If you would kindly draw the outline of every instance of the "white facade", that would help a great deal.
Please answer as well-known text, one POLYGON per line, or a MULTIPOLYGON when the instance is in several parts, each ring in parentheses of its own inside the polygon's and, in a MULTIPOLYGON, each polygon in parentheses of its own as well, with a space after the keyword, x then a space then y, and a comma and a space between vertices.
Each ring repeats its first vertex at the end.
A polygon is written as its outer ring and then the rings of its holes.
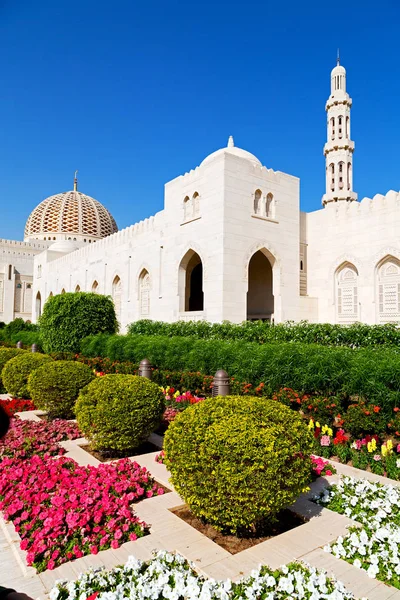
MULTIPOLYGON (((44 245, 33 256, 32 321, 37 319, 47 298, 63 292, 88 291, 112 295, 122 330, 132 321, 145 318, 168 321, 195 320, 242 322, 247 319, 288 320, 350 324, 354 322, 381 323, 400 320, 400 194, 393 192, 358 202, 353 187, 353 143, 350 138, 350 98, 346 91, 346 71, 339 63, 332 71, 330 96, 327 103, 326 186, 322 209, 308 214, 300 211, 299 178, 264 167, 255 156, 235 146, 231 137, 227 146, 208 156, 198 167, 166 184, 164 209, 152 217, 111 235, 89 239, 89 230, 82 212, 82 194, 75 191, 52 197, 71 209, 73 217, 42 217, 41 206, 48 206, 48 201, 40 203, 29 222, 39 227, 29 236, 30 244, 44 245), (54 223, 49 231, 37 225, 40 220, 54 223), (79 224, 79 230, 67 224, 72 221, 79 224)), ((11 300, 12 283, 3 291, 3 321, 20 314, 13 310, 15 299, 11 300)), ((8 245, 23 244, 16 242, 0 242, 0 251, 8 245)), ((107 227, 115 227, 110 215, 107 227)))

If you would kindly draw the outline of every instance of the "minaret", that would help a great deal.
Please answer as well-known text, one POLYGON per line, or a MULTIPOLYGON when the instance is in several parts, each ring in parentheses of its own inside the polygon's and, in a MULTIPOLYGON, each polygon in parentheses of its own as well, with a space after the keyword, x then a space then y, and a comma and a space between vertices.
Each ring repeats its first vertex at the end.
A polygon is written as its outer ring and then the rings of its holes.
POLYGON ((353 161, 354 143, 350 138, 350 113, 352 101, 346 90, 346 70, 340 63, 340 58, 338 53, 337 64, 331 73, 331 94, 326 104, 327 120, 327 142, 324 147, 324 154, 326 158, 326 192, 321 200, 323 204, 340 201, 357 201, 357 195, 353 190, 353 161))
POLYGON ((74 191, 77 191, 78 182, 77 175, 78 171, 76 169, 74 179, 74 191))

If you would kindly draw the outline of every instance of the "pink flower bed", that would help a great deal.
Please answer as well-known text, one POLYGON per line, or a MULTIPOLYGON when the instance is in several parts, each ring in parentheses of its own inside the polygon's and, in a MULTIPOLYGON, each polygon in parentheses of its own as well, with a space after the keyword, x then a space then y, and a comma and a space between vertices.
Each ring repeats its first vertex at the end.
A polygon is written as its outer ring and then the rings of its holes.
POLYGON ((72 559, 110 548, 117 548, 124 542, 143 536, 147 529, 146 524, 139 521, 131 506, 134 501, 165 493, 152 479, 146 469, 128 459, 123 459, 114 463, 101 464, 97 467, 81 467, 71 460, 64 458, 54 459, 47 455, 25 459, 4 457, 1 463, 0 476, 0 508, 6 520, 12 520, 21 538, 21 549, 27 550, 27 564, 33 566, 40 572, 46 569, 52 569, 72 559))
POLYGON ((53 456, 64 454, 65 450, 57 444, 60 440, 75 439, 82 437, 76 423, 58 419, 51 422, 43 421, 39 421, 21 420, 14 417, 9 431, 5 437, 0 441, 0 462, 5 456, 24 459, 36 455, 43 455, 46 453, 53 456))
POLYGON ((311 455, 312 464, 313 472, 317 477, 322 476, 331 476, 336 473, 336 469, 327 461, 322 458, 311 455))

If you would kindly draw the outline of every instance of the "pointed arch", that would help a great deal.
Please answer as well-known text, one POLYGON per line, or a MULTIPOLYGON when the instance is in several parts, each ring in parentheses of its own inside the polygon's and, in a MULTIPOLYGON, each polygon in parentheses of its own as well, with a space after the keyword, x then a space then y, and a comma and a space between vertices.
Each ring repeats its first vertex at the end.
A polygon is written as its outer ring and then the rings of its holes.
POLYGON ((178 283, 179 305, 180 312, 204 311, 203 274, 203 262, 198 252, 190 248, 184 255, 179 264, 178 283))
POLYGON ((75 293, 80 292, 81 290, 80 286, 78 283, 75 288, 75 293))
POLYGON ((116 316, 119 323, 121 318, 122 300, 122 283, 121 279, 119 275, 115 275, 112 284, 112 297, 114 304, 116 316))
POLYGON ((387 255, 378 262, 376 270, 376 285, 377 307, 377 319, 379 323, 400 322, 400 260, 392 255, 387 255))
POLYGON ((196 191, 195 191, 192 198, 193 210, 193 214, 194 218, 198 217, 200 214, 200 197, 198 192, 196 191))
POLYGON ((99 285, 97 280, 94 280, 91 287, 91 292, 94 293, 99 293, 99 285))
POLYGON ((248 283, 246 316, 247 320, 263 320, 274 321, 274 281, 273 268, 276 263, 276 258, 264 246, 252 253, 248 262, 247 271, 248 283))
POLYGON ((143 268, 139 276, 139 283, 138 287, 139 291, 139 319, 150 319, 150 304, 151 282, 150 275, 147 269, 143 268))
POLYGON ((262 192, 260 189, 256 189, 254 193, 253 209, 255 215, 260 215, 261 213, 261 206, 262 192))
POLYGON ((335 293, 336 315, 336 322, 343 324, 350 324, 359 321, 358 282, 359 274, 357 269, 354 264, 346 261, 337 268, 335 274, 335 293))
POLYGON ((193 212, 192 206, 192 202, 189 196, 185 196, 185 197, 183 201, 184 217, 184 221, 191 219, 193 212))
POLYGON ((61 294, 65 294, 66 292, 65 288, 62 288, 61 293, 61 294))
POLYGON ((274 198, 272 193, 268 193, 266 197, 266 217, 270 218, 274 218, 275 214, 275 205, 274 198))
POLYGON ((38 290, 36 297, 35 303, 35 307, 36 319, 38 319, 41 317, 42 311, 42 305, 41 294, 38 290))

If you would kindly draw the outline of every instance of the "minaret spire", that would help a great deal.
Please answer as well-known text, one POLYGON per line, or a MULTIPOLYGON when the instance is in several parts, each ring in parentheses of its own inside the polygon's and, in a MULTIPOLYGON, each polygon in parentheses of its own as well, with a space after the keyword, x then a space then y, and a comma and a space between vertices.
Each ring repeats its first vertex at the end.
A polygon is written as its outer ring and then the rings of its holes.
POLYGON ((338 47, 337 52, 337 66, 340 66, 340 50, 338 47))
POLYGON ((74 180, 74 191, 77 191, 78 187, 78 181, 77 176, 78 170, 75 171, 74 180))
POLYGON ((327 120, 327 142, 324 147, 324 153, 326 160, 326 192, 321 200, 323 204, 340 201, 357 201, 357 195, 353 190, 353 161, 354 143, 350 138, 350 112, 352 104, 352 100, 346 90, 346 70, 340 63, 340 57, 338 48, 337 63, 331 73, 331 94, 326 104, 327 120))

